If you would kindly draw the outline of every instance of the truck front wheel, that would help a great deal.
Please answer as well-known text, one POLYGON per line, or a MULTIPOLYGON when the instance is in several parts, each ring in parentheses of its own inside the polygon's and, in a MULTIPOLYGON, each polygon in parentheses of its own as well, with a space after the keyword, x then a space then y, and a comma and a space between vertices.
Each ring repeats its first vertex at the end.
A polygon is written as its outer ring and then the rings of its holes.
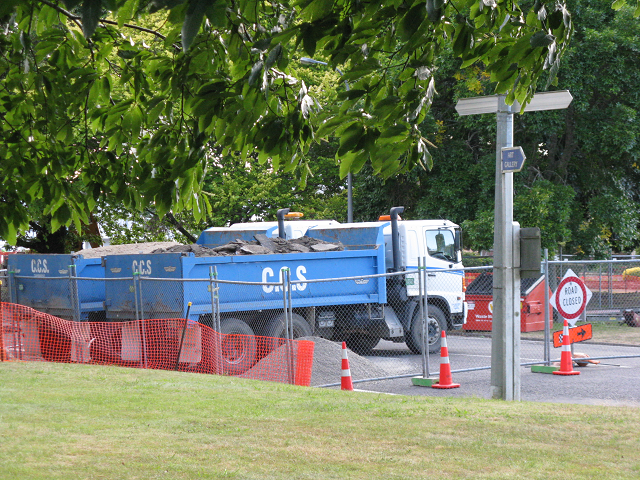
POLYGON ((257 350, 256 343, 256 339, 253 331, 249 325, 241 320, 234 318, 226 318, 221 321, 221 332, 222 334, 220 344, 220 357, 224 374, 231 375, 240 375, 250 368, 255 364, 257 350))
MULTIPOLYGON (((446 329, 446 318, 441 309, 433 305, 428 305, 427 333, 429 353, 432 354, 439 352, 441 345, 441 339, 442 331, 446 329)), ((417 310, 413 317, 410 330, 405 336, 407 345, 414 354, 422 354, 423 342, 422 337, 423 327, 419 310, 417 310)))

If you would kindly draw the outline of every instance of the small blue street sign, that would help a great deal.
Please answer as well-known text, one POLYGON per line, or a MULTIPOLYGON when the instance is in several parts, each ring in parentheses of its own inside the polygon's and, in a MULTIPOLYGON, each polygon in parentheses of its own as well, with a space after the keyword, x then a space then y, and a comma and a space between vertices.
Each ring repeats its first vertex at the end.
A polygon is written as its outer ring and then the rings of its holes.
POLYGON ((501 149, 502 173, 510 172, 519 172, 523 168, 524 162, 526 158, 522 149, 519 145, 518 147, 506 147, 501 149))

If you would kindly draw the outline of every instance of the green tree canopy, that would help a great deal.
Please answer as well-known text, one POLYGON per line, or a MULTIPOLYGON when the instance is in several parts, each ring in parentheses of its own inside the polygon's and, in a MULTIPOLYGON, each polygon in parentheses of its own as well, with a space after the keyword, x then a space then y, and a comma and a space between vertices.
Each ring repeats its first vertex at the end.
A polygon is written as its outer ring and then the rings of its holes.
POLYGON ((0 237, 10 241, 29 224, 28 206, 40 200, 55 229, 72 221, 79 232, 101 198, 139 211, 151 205, 161 218, 168 211, 192 210, 197 221, 212 211, 208 197, 200 193, 209 160, 220 149, 223 158, 240 152, 240 159, 288 172, 298 168, 304 183, 311 145, 331 135, 340 138, 336 156, 341 177, 368 164, 374 174, 386 177, 420 166, 432 168, 431 140, 420 129, 436 92, 435 76, 441 55, 449 49, 465 66, 482 61, 497 90, 525 104, 543 78, 553 79, 572 32, 571 18, 563 1, 552 0, 516 3, 504 0, 396 0, 382 3, 369 1, 285 0, 275 3, 246 0, 5 0, 0 6, 0 20, 6 33, 0 39, 0 173, 3 187, 0 197, 0 237), (351 88, 340 93, 337 101, 321 110, 304 83, 293 76, 291 66, 303 55, 321 58, 342 72, 341 81, 348 81, 351 88), (142 40, 130 32, 148 33, 142 40))
MULTIPOLYGON (((522 146, 527 158, 523 171, 514 175, 514 217, 523 227, 540 226, 543 233, 543 244, 552 254, 562 247, 564 251, 586 256, 604 256, 612 252, 630 251, 640 246, 640 166, 640 125, 638 121, 640 108, 640 24, 629 6, 613 10, 610 4, 596 0, 569 0, 568 5, 573 14, 575 32, 557 77, 557 88, 570 90, 574 98, 569 109, 555 112, 532 112, 514 116, 514 144, 522 146)), ((356 217, 367 218, 372 207, 379 212, 391 203, 405 205, 407 218, 447 218, 463 225, 466 245, 479 249, 490 249, 493 242, 493 222, 496 121, 493 115, 459 117, 453 108, 459 98, 492 94, 495 84, 481 62, 464 70, 460 69, 461 60, 452 54, 441 56, 436 75, 439 93, 421 127, 424 136, 431 139, 438 148, 432 148, 434 167, 429 173, 419 169, 385 180, 356 175, 356 217)))

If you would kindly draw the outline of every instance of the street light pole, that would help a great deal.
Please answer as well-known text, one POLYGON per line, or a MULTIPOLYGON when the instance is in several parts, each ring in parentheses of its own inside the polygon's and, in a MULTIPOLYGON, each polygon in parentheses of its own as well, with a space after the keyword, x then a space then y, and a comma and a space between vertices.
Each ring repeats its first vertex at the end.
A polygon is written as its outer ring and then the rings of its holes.
MULTIPOLYGON (((348 200, 347 223, 353 223, 353 209, 352 186, 352 175, 350 170, 347 175, 347 188, 348 200)), ((306 57, 300 58, 300 63, 305 64, 314 65, 320 65, 329 66, 328 63, 310 58, 306 57)), ((349 91, 350 89, 349 83, 345 80, 344 82, 346 90, 349 91)), ((339 75, 343 75, 341 71, 337 68, 334 69, 339 75)))

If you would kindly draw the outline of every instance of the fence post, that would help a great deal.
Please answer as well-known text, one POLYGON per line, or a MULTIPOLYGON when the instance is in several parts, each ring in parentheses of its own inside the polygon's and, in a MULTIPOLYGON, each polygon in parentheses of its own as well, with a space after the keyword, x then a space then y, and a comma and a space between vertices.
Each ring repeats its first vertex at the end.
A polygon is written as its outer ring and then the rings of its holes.
POLYGON ((136 270, 134 270, 132 274, 133 288, 134 297, 135 319, 137 322, 139 319, 139 315, 138 296, 138 291, 136 282, 136 278, 138 274, 136 270))
POLYGON ((609 304, 608 308, 610 309, 613 308, 613 295, 612 293, 613 267, 612 263, 608 263, 608 292, 609 304))
POLYGON ((548 249, 544 248, 544 281, 545 285, 544 296, 544 360, 546 365, 550 366, 550 328, 549 324, 550 308, 549 301, 550 303, 549 292, 550 287, 549 278, 549 268, 548 249))
POLYGON ((8 279, 9 295, 9 299, 10 303, 12 303, 16 304, 17 302, 17 287, 15 277, 15 272, 15 270, 8 271, 8 279))
POLYGON ((598 264, 599 276, 598 300, 598 306, 600 310, 602 307, 602 271, 601 264, 598 264))
POLYGON ((429 305, 428 300, 428 285, 427 262, 427 258, 426 255, 423 259, 423 278, 424 292, 422 297, 424 313, 423 334, 427 339, 426 343, 425 354, 425 365, 427 372, 427 377, 431 376, 430 375, 430 354, 428 342, 428 326, 429 318, 428 309, 429 305))
POLYGON ((0 362, 8 361, 8 354, 5 358, 5 353, 4 332, 4 313, 3 315, 4 302, 0 301, 0 362))
POLYGON ((422 260, 419 256, 418 259, 418 275, 419 297, 419 305, 420 317, 422 324, 422 358, 423 378, 428 378, 428 372, 426 364, 425 349, 428 348, 428 341, 425 336, 426 332, 425 323, 426 325, 424 302, 423 291, 422 260))
POLYGON ((423 350, 422 352, 423 372, 423 378, 430 378, 429 354, 430 356, 429 348, 428 325, 428 303, 426 266, 427 264, 426 257, 422 257, 422 261, 418 257, 420 293, 420 307, 422 322, 423 350))
POLYGON ((138 325, 138 330, 141 335, 141 350, 142 364, 143 368, 147 368, 146 332, 144 321, 141 317, 141 296, 142 292, 139 291, 140 281, 140 272, 136 270, 133 274, 134 301, 135 305, 136 321, 138 325))
POLYGON ((213 266, 209 266, 209 288, 211 299, 211 323, 214 330, 219 331, 215 328, 216 322, 215 315, 216 317, 215 306, 215 300, 216 292, 214 292, 214 284, 213 279, 214 275, 213 270, 213 266))
POLYGON ((215 369, 215 373, 220 374, 224 374, 222 364, 223 364, 222 347, 221 327, 220 308, 219 301, 220 303, 219 286, 217 279, 218 275, 217 266, 210 267, 210 278, 212 287, 212 323, 215 334, 215 350, 216 354, 215 369))
POLYGON ((78 291, 77 286, 75 282, 75 265, 68 265, 69 291, 70 299, 70 303, 72 310, 72 315, 73 321, 78 322, 80 321, 80 311, 78 291))
POLYGON ((221 331, 221 322, 220 299, 220 293, 219 289, 220 287, 217 281, 218 276, 217 267, 218 266, 214 266, 214 277, 216 280, 214 283, 216 291, 215 299, 216 315, 216 325, 217 331, 221 331))
POLYGON ((288 269, 285 267, 280 270, 280 279, 281 283, 280 286, 282 290, 283 294, 283 308, 285 324, 285 328, 284 330, 286 339, 289 335, 289 311, 287 289, 287 273, 288 269))
POLYGON ((138 284, 139 292, 140 314, 140 318, 143 322, 144 320, 143 297, 143 293, 142 282, 143 278, 141 273, 139 270, 138 275, 138 284))
POLYGON ((285 304, 285 335, 286 355, 287 375, 288 383, 293 385, 294 381, 293 347, 293 336, 292 313, 291 282, 290 273, 290 269, 287 268, 283 270, 283 292, 285 304))

